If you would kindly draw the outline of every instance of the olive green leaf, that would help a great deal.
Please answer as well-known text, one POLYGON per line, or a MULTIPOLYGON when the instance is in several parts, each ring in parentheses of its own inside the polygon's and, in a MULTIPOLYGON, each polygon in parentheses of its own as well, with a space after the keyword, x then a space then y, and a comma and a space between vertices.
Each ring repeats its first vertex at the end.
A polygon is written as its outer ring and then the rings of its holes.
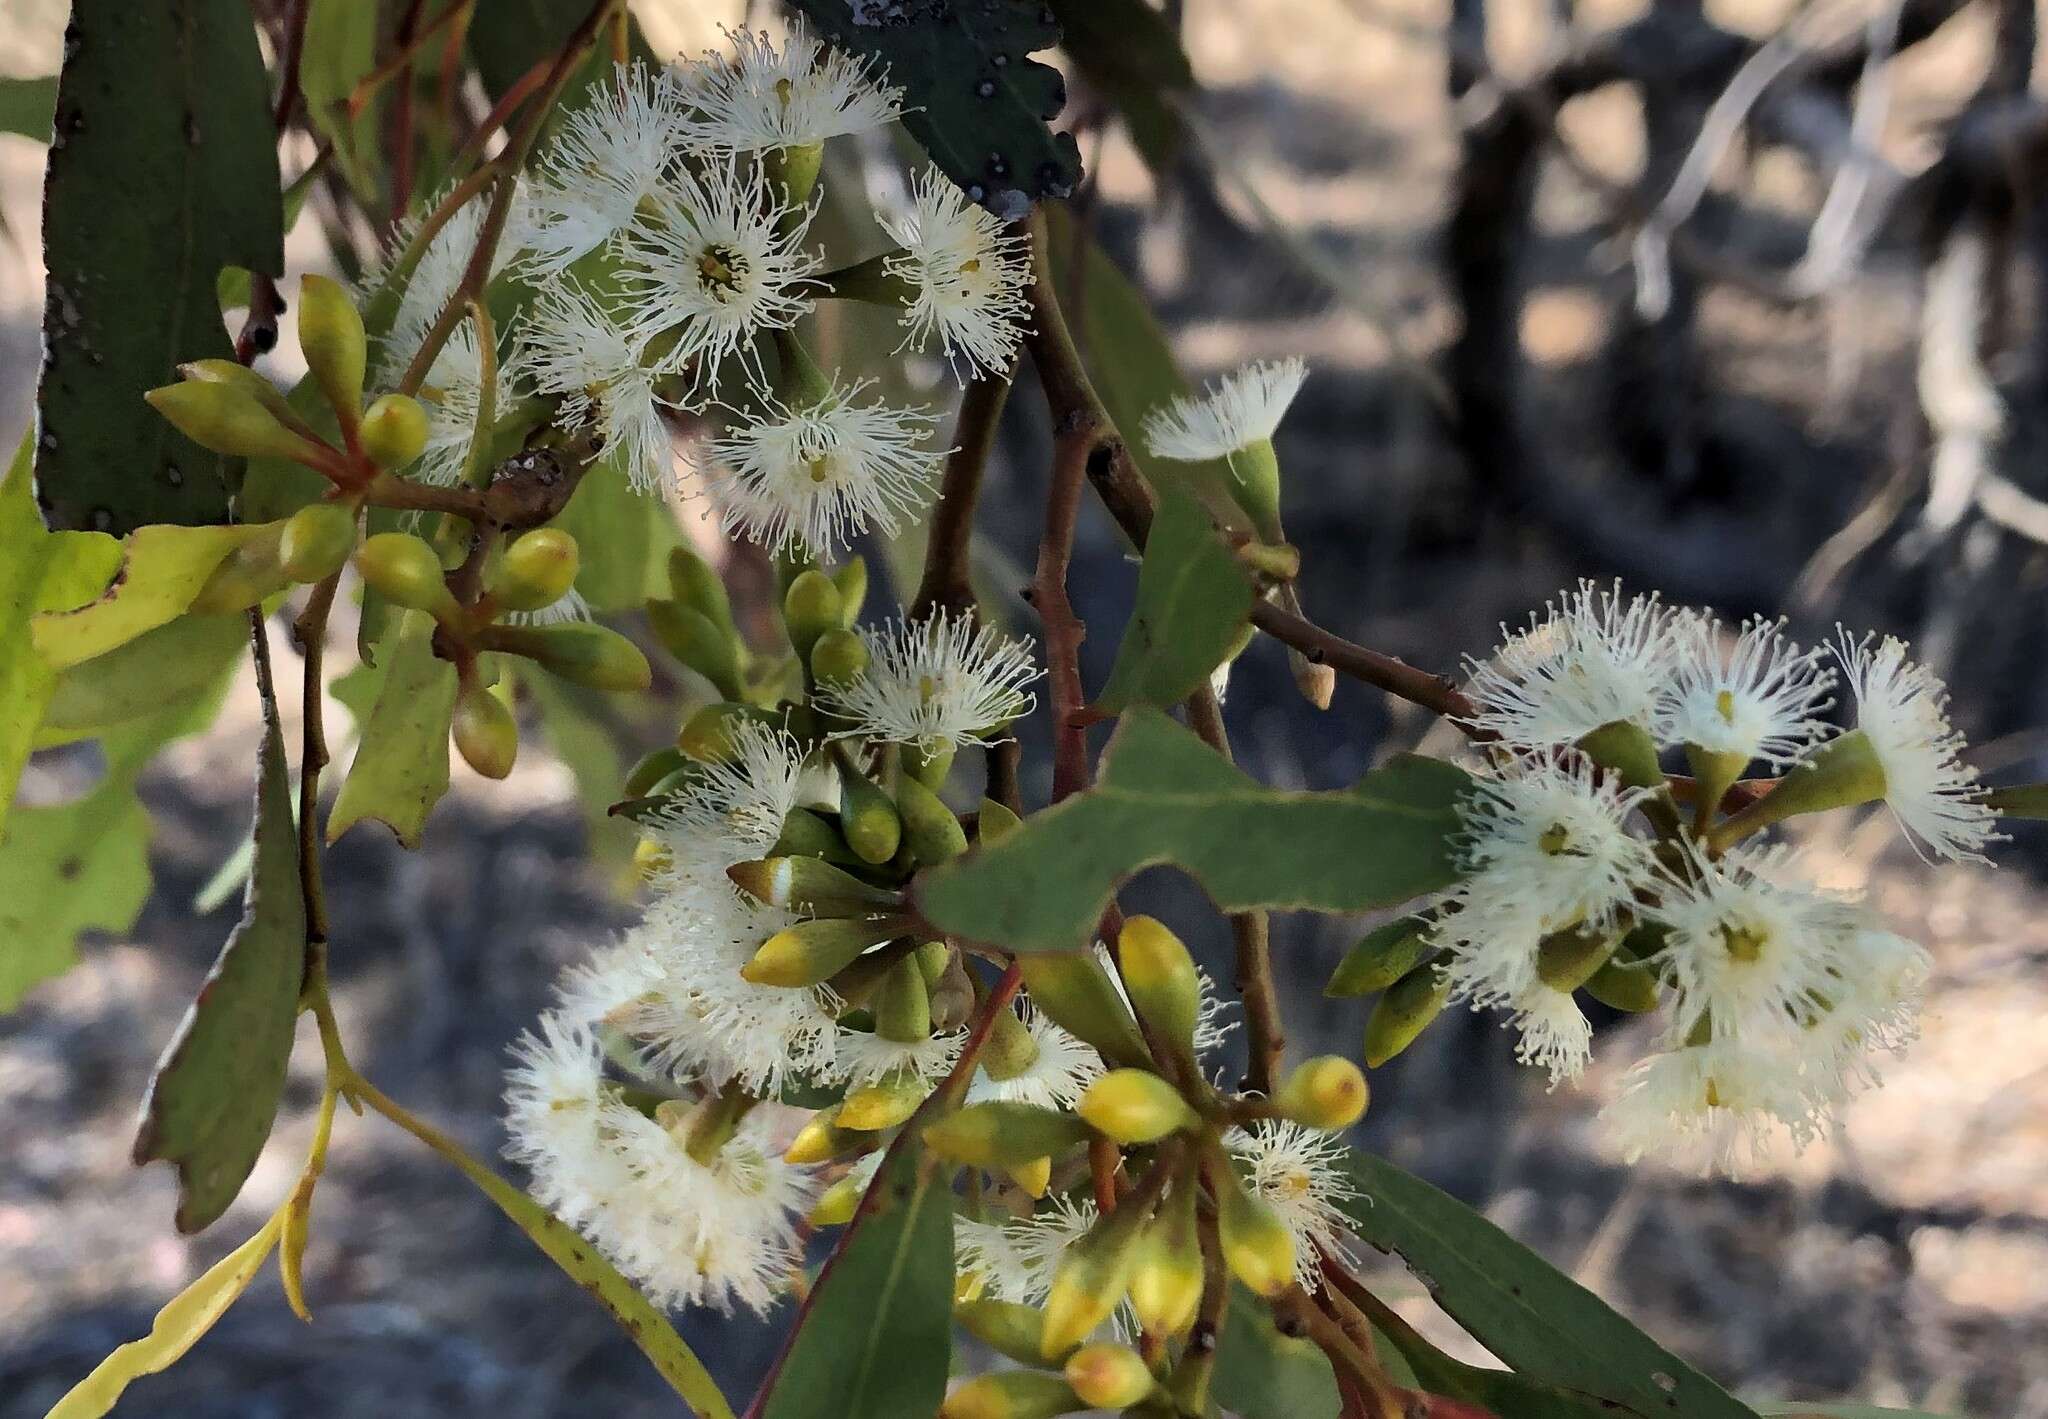
POLYGON ((830 38, 847 51, 872 57, 887 67, 889 82, 905 89, 903 126, 971 199, 1008 221, 1024 217, 1040 198, 1065 198, 1079 182, 1083 169, 1073 136, 1047 127, 1066 104, 1065 82, 1057 70, 1029 56, 1059 42, 1059 27, 1041 0, 899 0, 849 5, 846 0, 791 0, 830 38))
POLYGON ((147 1336, 119 1346, 51 1408, 46 1419, 97 1419, 111 1411, 129 1384, 138 1378, 166 1370, 202 1338, 257 1277, 277 1242, 283 1215, 279 1212, 256 1233, 204 1273, 159 1311, 147 1336))
MULTIPOLYGON (((517 669, 521 687, 539 710, 541 734, 548 749, 571 771, 583 807, 593 855, 616 862, 631 855, 637 836, 629 820, 610 812, 625 771, 618 749, 619 735, 607 720, 608 700, 603 693, 572 684, 525 664, 517 669)), ((511 671, 511 658, 506 657, 506 670, 511 671)))
POLYGON ((378 195, 375 168, 378 152, 376 137, 382 106, 380 93, 351 120, 345 105, 357 83, 375 69, 379 6, 358 0, 309 0, 305 13, 300 79, 308 117, 317 132, 332 142, 337 164, 357 196, 374 201, 378 195))
POLYGON ((226 1212, 249 1175, 270 1133, 285 1081, 305 963, 306 923, 292 795, 276 705, 266 686, 252 867, 241 916, 156 1069, 133 1153, 137 1165, 159 1160, 171 1162, 180 1176, 176 1227, 186 1234, 202 1230, 226 1212))
POLYGON ((1211 1387, 1214 1399, 1227 1410, 1248 1419, 1335 1419, 1343 1406, 1330 1360, 1308 1338, 1284 1336, 1275 1327, 1271 1308, 1233 1282, 1217 1352, 1211 1387))
POLYGON ((184 615, 106 653, 69 668, 57 676, 33 744, 39 749, 99 736, 214 692, 216 686, 245 650, 250 630, 244 612, 218 615, 184 615))
POLYGON ((1249 575, 1218 536, 1207 513, 1187 494, 1169 490, 1162 498, 1142 558, 1135 605, 1108 680, 1097 702, 1098 708, 1115 714, 1134 702, 1169 707, 1199 689, 1234 650, 1244 632, 1256 595, 1249 575))
POLYGON ((101 655, 181 616, 224 558, 242 544, 276 533, 272 525, 206 526, 151 525, 130 533, 119 545, 119 563, 105 587, 83 603, 69 608, 46 610, 35 616, 31 626, 35 648, 53 669, 63 669, 101 655))
POLYGON ((427 817, 449 786, 449 735, 457 687, 454 667, 433 654, 434 619, 425 612, 407 610, 380 649, 380 664, 356 684, 376 686, 376 696, 363 725, 356 753, 330 815, 326 836, 331 843, 358 822, 371 818, 386 823, 406 848, 419 847, 427 817))
POLYGON ((34 77, 0 77, 0 133, 16 134, 39 142, 47 142, 50 137, 58 84, 56 75, 34 77))
POLYGON ((2048 819, 2048 784, 2029 784, 1992 789, 1986 801, 1994 808, 2009 817, 2039 820, 2048 819))
POLYGON ((935 1413, 943 1397, 949 1368, 953 1285, 952 1197, 947 1170, 926 1166, 918 1150, 899 1138, 800 1315, 770 1378, 766 1399, 755 1406, 761 1419, 810 1419, 819 1415, 925 1415, 935 1413))
POLYGON ((1084 949, 1117 883, 1144 867, 1170 862, 1191 873, 1226 911, 1261 907, 1346 912, 1391 905, 1450 885, 1458 876, 1447 841, 1458 830, 1454 804, 1468 781, 1463 771, 1441 761, 1400 756, 1348 789, 1328 792, 1285 792, 1261 786, 1158 710, 1139 708, 1126 713, 1105 754, 1098 785, 1024 821, 1020 828, 920 880, 917 900, 926 920, 942 931, 1022 952, 1084 949))
MULTIPOLYGON (((1589 1400, 1603 1400, 1639 1415, 1689 1419, 1757 1419, 1754 1411, 1641 1332, 1612 1308, 1476 1212, 1431 1185, 1378 1158, 1359 1151, 1350 1165, 1358 1196, 1345 1207, 1356 1235, 1371 1246, 1400 1255, 1446 1312, 1526 1382, 1571 1393, 1564 1398, 1586 1410, 1589 1400)), ((1593 1403, 1590 1413, 1613 1412, 1593 1403)))
POLYGON ((231 264, 276 275, 282 273, 281 187, 267 80, 249 7, 241 0, 162 0, 141 6, 120 0, 81 0, 72 6, 45 188, 43 243, 48 267, 36 474, 45 517, 51 527, 123 533, 150 523, 205 524, 227 517, 229 492, 219 457, 184 438, 142 401, 143 391, 172 382, 179 361, 230 356, 233 351, 215 299, 220 268, 231 264))

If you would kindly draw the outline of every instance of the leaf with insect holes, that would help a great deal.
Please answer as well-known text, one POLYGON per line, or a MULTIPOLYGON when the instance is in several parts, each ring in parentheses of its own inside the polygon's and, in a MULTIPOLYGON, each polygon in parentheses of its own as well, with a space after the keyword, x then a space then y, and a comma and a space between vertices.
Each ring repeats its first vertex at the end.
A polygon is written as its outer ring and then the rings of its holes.
POLYGON ((276 704, 266 686, 252 866, 242 914, 157 1067, 134 1148, 135 1162, 170 1161, 179 1173, 176 1225, 181 1232, 198 1232, 223 1215, 239 1193, 270 1134, 285 1082, 305 964, 306 922, 293 803, 276 704))
POLYGON ((1029 56, 1057 44, 1061 34, 1051 11, 1035 0, 792 0, 835 44, 886 65, 888 82, 905 90, 903 126, 971 199, 1007 221, 1025 217, 1038 200, 1067 197, 1081 180, 1081 161, 1073 136, 1048 127, 1065 106, 1066 88, 1059 71, 1029 56))
POLYGON ((1138 578, 1136 603, 1109 676, 1096 707, 1113 714, 1136 702, 1164 707, 1178 703, 1201 687, 1241 642, 1256 595, 1250 576, 1218 536, 1207 513, 1188 495, 1168 490, 1161 501, 1146 544, 1138 578))
POLYGON ((49 526, 123 533, 151 523, 205 524, 226 520, 229 494, 222 459, 180 435, 141 399, 145 390, 173 382, 178 362, 233 354, 215 297, 218 273, 229 264, 276 275, 282 272, 281 188, 268 84, 250 10, 244 0, 81 0, 71 7, 45 186, 43 241, 48 273, 42 331, 45 353, 38 395, 37 484, 49 526))
POLYGON ((1224 910, 1271 908, 1350 912, 1399 903, 1451 885, 1459 876, 1449 842, 1459 829, 1454 805, 1470 779, 1450 763, 1400 755, 1349 789, 1327 792, 1286 792, 1263 787, 1157 709, 1127 711, 1105 753, 1097 785, 1025 820, 1019 829, 920 879, 917 902, 926 920, 943 932, 1021 952, 1079 950, 1091 944, 1100 916, 1120 881, 1146 867, 1169 862, 1192 874, 1224 910))

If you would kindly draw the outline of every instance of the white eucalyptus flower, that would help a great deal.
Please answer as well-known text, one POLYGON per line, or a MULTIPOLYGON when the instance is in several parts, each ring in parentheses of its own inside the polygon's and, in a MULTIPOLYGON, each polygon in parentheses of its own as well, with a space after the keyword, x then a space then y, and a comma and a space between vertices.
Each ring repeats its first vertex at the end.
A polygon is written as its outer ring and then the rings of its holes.
POLYGON ((637 64, 616 67, 609 83, 591 83, 586 101, 568 115, 532 174, 518 223, 506 233, 522 268, 542 277, 561 272, 633 223, 641 202, 652 196, 673 167, 684 138, 682 98, 672 75, 637 64))
POLYGON ((1303 359, 1292 358, 1250 364, 1206 387, 1200 396, 1176 396, 1169 405, 1153 409, 1144 417, 1142 432, 1153 455, 1174 461, 1199 462, 1222 458, 1271 439, 1307 377, 1308 369, 1303 359))
MULTIPOLYGON (((457 209, 428 242, 410 276, 406 278, 389 332, 377 343, 376 383, 395 386, 422 344, 426 334, 458 289, 480 238, 489 203, 474 198, 457 209)), ((363 304, 367 304, 391 274, 392 265, 411 244, 423 226, 424 218, 414 215, 400 224, 392 235, 384 260, 366 274, 360 284, 363 304)), ((505 266, 507 254, 502 244, 493 257, 493 275, 505 266)), ((520 211, 526 197, 523 183, 514 200, 514 213, 520 211)), ((427 204, 431 211, 438 203, 427 204)))
POLYGON ((690 787, 664 805, 649 827, 652 834, 666 850, 667 865, 655 883, 658 892, 680 883, 724 882, 726 868, 766 856, 781 835, 787 817, 803 801, 805 766, 803 749, 790 734, 749 719, 732 720, 727 733, 733 754, 725 761, 701 764, 690 787))
POLYGON ((1768 1155, 1773 1138, 1787 1133, 1798 1150, 1825 1132, 1830 1120, 1804 1085, 1797 1062, 1776 1050, 1733 1039, 1721 1039, 1654 1054, 1634 1065, 1623 1078, 1618 1095, 1602 1110, 1599 1122, 1627 1163, 1652 1155, 1680 1166, 1738 1176, 1768 1155))
MULTIPOLYGON (((428 437, 413 476, 426 483, 449 487, 462 479, 473 442, 485 378, 482 347, 473 324, 467 321, 456 328, 437 356, 419 392, 428 416, 428 437)), ((503 410, 512 398, 512 385, 501 363, 496 369, 495 408, 503 410)))
POLYGON ((539 626, 588 621, 593 619, 587 600, 572 586, 563 595, 547 605, 536 610, 506 612, 502 618, 505 622, 516 625, 539 626))
POLYGON ((1030 308, 1024 292, 1031 282, 1029 238, 1009 231, 994 214, 969 202, 962 190, 935 167, 928 167, 913 179, 910 210, 898 216, 882 215, 882 225, 902 250, 884 260, 883 273, 906 283, 912 293, 901 320, 907 331, 904 346, 923 348, 936 336, 948 360, 997 375, 1007 372, 1028 327, 1030 308))
POLYGON ((1920 1004, 1932 969, 1932 959, 1920 944, 1867 924, 1850 935, 1842 955, 1839 976, 1816 1012, 1800 1045, 1812 1091, 1823 1098, 1841 1101, 1879 1082, 1875 1055, 1902 1052, 1918 1037, 1920 1004))
POLYGON ((506 1155, 528 1167, 533 1195, 573 1226, 582 1226, 615 1196, 625 1180, 621 1162, 604 1147, 599 1118, 602 1104, 603 1056, 592 1022, 575 1019, 563 1012, 551 1011, 540 1016, 537 1033, 523 1033, 510 1049, 515 1063, 506 1076, 506 1155))
POLYGON ((1320 1254, 1323 1249, 1344 1257, 1349 1226, 1343 1204, 1359 1195, 1344 1168, 1349 1151, 1336 1135, 1283 1120, 1258 1120, 1245 1129, 1233 1129, 1225 1136, 1225 1145, 1243 1168, 1247 1190, 1273 1208, 1294 1240, 1297 1279, 1308 1292, 1317 1290, 1321 1281, 1320 1254))
POLYGON ((1572 742, 1611 723, 1625 722, 1653 732, 1683 644, 1692 627, 1692 613, 1675 613, 1653 596, 1623 598, 1618 582, 1606 589, 1584 580, 1576 590, 1546 604, 1546 611, 1523 631, 1510 634, 1488 662, 1469 661, 1468 693, 1476 706, 1468 724, 1490 733, 1510 748, 1545 749, 1572 742))
POLYGON ((1053 1278, 1069 1247, 1092 1229, 1100 1215, 1095 1203, 1088 1199, 1076 1201, 1055 1193, 1044 1200, 1030 1217, 991 1223, 970 1218, 955 1218, 956 1269, 982 1297, 1030 1305, 1042 1304, 1050 1292, 1053 1278))
POLYGON ((1020 1012, 1020 1021, 1037 1050, 1031 1062, 1020 1072, 1006 1079, 993 1079, 984 1068, 978 1069, 968 1089, 967 1102, 1008 1101, 1054 1108, 1070 1108, 1104 1071, 1104 1064, 1096 1051, 1027 1003, 1020 1012))
POLYGON ((791 21, 784 45, 779 51, 765 32, 728 32, 733 54, 708 54, 684 68, 676 78, 688 112, 679 127, 683 142, 697 151, 750 153, 820 144, 830 138, 868 132, 901 117, 903 90, 886 83, 886 72, 815 37, 800 17, 791 21))
POLYGON ((629 323, 660 354, 659 370, 677 373, 701 362, 705 384, 714 383, 723 360, 739 354, 754 384, 762 383, 751 344, 762 333, 791 328, 812 307, 820 258, 805 245, 814 206, 790 207, 754 161, 714 156, 700 170, 678 169, 647 201, 653 212, 632 224, 621 239, 629 323))
POLYGON ((860 631, 870 656, 865 676, 846 684, 828 686, 821 692, 835 714, 852 723, 845 733, 937 751, 941 746, 1000 742, 1009 723, 1030 711, 1035 700, 1026 687, 1039 676, 1027 641, 1009 639, 970 615, 950 615, 942 610, 921 621, 892 622, 860 631))
POLYGON ((764 545, 779 554, 794 548, 817 558, 828 558, 871 529, 893 536, 923 511, 933 496, 944 451, 929 443, 938 418, 925 410, 894 408, 877 399, 861 398, 873 381, 865 379, 848 386, 833 386, 815 401, 791 405, 770 399, 766 416, 739 421, 710 443, 708 477, 719 498, 725 532, 764 545))
POLYGON ((1560 990, 1538 979, 1504 1003, 1512 1012, 1511 1025, 1520 1033, 1515 1056, 1522 1063, 1545 1068, 1552 1088, 1561 1082, 1580 1077, 1591 1057, 1592 1026, 1571 991, 1560 990))
POLYGON ((1895 638, 1852 640, 1844 630, 1835 647, 1858 705, 1857 729, 1866 736, 1885 775, 1885 800, 1911 839, 1941 859, 1984 861, 1982 849, 1999 836, 1995 831, 1997 812, 1986 804, 1976 770, 1959 760, 1965 741, 1947 717, 1948 689, 1929 669, 1906 658, 1906 644, 1895 638))
POLYGON ((1658 737, 1743 762, 1760 759, 1782 769, 1801 759, 1827 730, 1819 715, 1828 707, 1835 676, 1819 664, 1821 650, 1803 651, 1782 634, 1783 621, 1752 620, 1743 625, 1732 644, 1723 649, 1717 622, 1698 618, 1684 638, 1658 724, 1658 737))
POLYGON ((513 375, 539 393, 560 398, 558 421, 563 428, 594 427, 606 459, 617 458, 633 487, 645 492, 668 483, 675 459, 648 360, 645 333, 632 331, 589 292, 566 277, 546 283, 519 330, 520 349, 513 375))
POLYGON ((842 1079, 854 1088, 895 1079, 933 1083, 945 1077, 959 1056, 965 1036, 959 1031, 938 1034, 914 1041, 896 1041, 869 1031, 841 1030, 837 1043, 833 1078, 842 1079))

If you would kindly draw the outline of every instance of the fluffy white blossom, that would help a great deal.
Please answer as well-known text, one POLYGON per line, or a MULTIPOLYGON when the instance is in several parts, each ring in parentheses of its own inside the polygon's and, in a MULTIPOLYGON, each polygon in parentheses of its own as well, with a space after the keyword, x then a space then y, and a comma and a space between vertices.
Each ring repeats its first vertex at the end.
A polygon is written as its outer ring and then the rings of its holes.
POLYGON ((1690 744, 1710 753, 1738 758, 1745 764, 1759 758, 1782 769, 1798 761, 1826 730, 1818 716, 1827 708, 1834 676, 1819 664, 1820 650, 1803 651, 1782 634, 1783 622, 1757 619, 1744 624, 1730 646, 1721 646, 1718 623, 1698 618, 1682 640, 1671 683, 1659 717, 1659 735, 1670 742, 1690 744))
POLYGON ((677 77, 687 111, 679 129, 684 142, 695 149, 719 152, 752 152, 822 143, 829 138, 866 132, 894 121, 901 115, 902 90, 886 84, 886 74, 876 75, 870 64, 816 38, 801 19, 791 21, 786 42, 779 51, 764 32, 729 32, 732 54, 709 54, 687 66, 677 77))
POLYGON ((660 487, 670 478, 674 454, 648 364, 645 332, 634 332, 586 290, 565 277, 545 283, 520 331, 522 348, 514 373, 540 394, 560 397, 558 421, 565 429, 592 425, 600 438, 605 457, 618 459, 633 486, 643 491, 660 487))
POLYGON ((1653 596, 1623 597, 1618 583, 1607 589, 1585 580, 1576 590, 1550 602, 1525 630, 1510 634, 1488 662, 1469 661, 1470 726, 1492 734, 1509 747, 1542 750, 1569 743, 1611 723, 1628 722, 1650 732, 1656 725, 1683 643, 1692 630, 1692 613, 1675 613, 1653 596))
POLYGON ((1747 1041, 1719 1039, 1654 1054, 1634 1065, 1624 1077, 1617 1095, 1601 1112, 1601 1125, 1616 1148, 1630 1164, 1652 1155, 1681 1166, 1738 1175, 1767 1155, 1774 1137, 1788 1133, 1798 1148, 1817 1138, 1829 1123, 1802 1078, 1797 1061, 1777 1050, 1747 1041))
POLYGON ((517 224, 507 232, 508 242, 522 253, 519 265, 541 276, 559 273, 633 223, 640 203, 652 195, 672 168, 683 137, 684 104, 671 72, 619 65, 609 82, 591 84, 587 101, 568 115, 534 171, 517 224))
POLYGON ((783 552, 794 548, 819 558, 829 557, 872 528, 893 536, 930 503, 944 451, 929 442, 938 419, 926 410, 891 407, 881 400, 861 397, 874 381, 865 379, 848 386, 834 386, 814 401, 791 405, 770 399, 765 416, 738 421, 710 444, 710 481, 718 496, 726 532, 783 552))
POLYGON ((956 1030, 913 1041, 893 1041, 876 1032, 841 1030, 837 1043, 833 1077, 855 1087, 895 1080, 919 1080, 929 1083, 943 1078, 957 1060, 964 1043, 964 1035, 956 1030))
POLYGON ((1861 919, 1852 902, 1820 891, 1795 878, 1785 849, 1734 849, 1716 862, 1690 852, 1683 872, 1671 874, 1660 887, 1651 915, 1668 930, 1654 960, 1678 994, 1674 1038, 1688 1039, 1702 1020, 1710 1022, 1713 1037, 1763 1049, 1796 1037, 1817 1000, 1828 999, 1861 919))
POLYGON ((1515 1056, 1522 1063, 1545 1068, 1553 1089, 1559 1082, 1580 1077, 1590 1059, 1592 1027, 1572 992, 1561 990, 1537 979, 1504 1002, 1512 1014, 1509 1022, 1519 1035, 1515 1056))
POLYGON ((1092 1229, 1100 1215, 1094 1201, 1087 1199, 1075 1201, 1057 1193, 1044 1200, 1030 1217, 993 1222, 964 1217, 955 1219, 956 1269, 980 1297, 1031 1305, 1042 1304, 1050 1292, 1053 1278, 1069 1247, 1092 1229))
POLYGON ((995 628, 968 615, 951 615, 942 610, 922 620, 893 622, 860 631, 870 656, 866 675, 849 683, 829 686, 822 692, 835 713, 852 723, 846 733, 937 751, 941 746, 998 742, 1010 722, 1029 712, 1035 700, 1026 687, 1039 676, 1028 642, 1003 637, 995 628))
POLYGON ((752 342, 761 333, 791 328, 812 306, 820 257, 805 244, 814 206, 791 207, 754 161, 715 156, 698 169, 678 169, 647 201, 652 210, 626 230, 620 246, 627 262, 621 278, 630 312, 627 324, 647 338, 660 357, 660 370, 674 373, 701 362, 707 384, 715 382, 719 365, 734 354, 753 361, 752 342))
MULTIPOLYGON (((405 279, 389 333, 378 343, 377 382, 394 386, 424 341, 425 335, 456 292, 480 237, 488 203, 475 197, 458 208, 428 242, 410 276, 405 279)), ((360 286, 366 304, 392 275, 394 262, 411 246, 424 225, 421 217, 411 217, 399 225, 390 242, 386 259, 366 274, 360 286)), ((493 259, 493 273, 505 266, 507 252, 502 242, 493 259)), ((514 201, 513 212, 521 211, 526 197, 523 183, 514 201)))
POLYGON ((1843 631, 1836 648, 1858 707, 1857 727, 1867 738, 1885 775, 1885 801, 1914 842, 1942 859, 1983 861, 1982 848, 1996 837, 1996 812, 1986 805, 1976 770, 1959 760, 1965 741, 1948 720, 1946 687, 1929 669, 1906 658, 1906 645, 1894 637, 1853 639, 1843 631))
MULTIPOLYGON (((472 445, 485 379, 483 349, 473 324, 467 321, 455 329, 432 365, 419 393, 428 417, 428 437, 414 474, 420 481, 445 486, 461 481, 472 445)), ((494 408, 503 410, 512 398, 512 387, 502 363, 495 368, 494 408)))
POLYGON ((1098 1052, 1026 1003, 1018 1017, 1036 1050, 1031 1062, 1018 1073, 999 1080, 986 1072, 987 1055, 971 1082, 967 1102, 1008 1101, 1057 1108, 1070 1108, 1105 1069, 1098 1052))
POLYGON ((781 834, 786 818, 801 803, 805 789, 804 750, 790 734, 750 719, 740 718, 731 721, 726 734, 733 753, 724 761, 700 764, 691 786, 664 806, 650 827, 667 852, 666 882, 657 880, 657 890, 676 880, 723 882, 726 868, 767 855, 781 834))
POLYGON ((1176 396, 1169 405, 1153 409, 1144 418, 1142 432, 1153 455, 1176 461, 1198 462, 1222 458, 1271 438, 1306 379, 1309 370, 1302 359, 1292 358, 1251 364, 1205 387, 1200 396, 1176 396))
POLYGON ((1342 1205, 1359 1195, 1343 1168, 1349 1152, 1336 1135, 1283 1120, 1261 1120, 1226 1135, 1226 1146, 1242 1167, 1247 1189, 1273 1209, 1293 1237, 1297 1279, 1305 1289, 1314 1292, 1320 1284, 1320 1250, 1344 1255, 1348 1225, 1342 1205))
POLYGON ((548 605, 532 611, 515 611, 504 613, 502 619, 509 624, 539 626, 588 621, 592 619, 590 608, 584 597, 573 587, 548 605))
POLYGON ((1901 1052, 1918 1037, 1920 1001, 1932 969, 1931 957, 1919 944, 1867 924, 1850 934, 1841 953, 1840 971, 1823 1002, 1818 1002, 1801 1047, 1811 1092, 1822 1097, 1841 1101, 1878 1082, 1877 1054, 1901 1052))
POLYGON ((907 284, 911 294, 902 316, 907 346, 924 347, 936 336, 948 359, 995 374, 1006 372, 1026 331, 1030 310, 1024 292, 1031 279, 1028 237, 1009 232, 997 216, 969 202, 960 188, 936 168, 926 168, 913 179, 910 207, 899 215, 882 215, 882 224, 902 250, 884 260, 883 273, 907 284))

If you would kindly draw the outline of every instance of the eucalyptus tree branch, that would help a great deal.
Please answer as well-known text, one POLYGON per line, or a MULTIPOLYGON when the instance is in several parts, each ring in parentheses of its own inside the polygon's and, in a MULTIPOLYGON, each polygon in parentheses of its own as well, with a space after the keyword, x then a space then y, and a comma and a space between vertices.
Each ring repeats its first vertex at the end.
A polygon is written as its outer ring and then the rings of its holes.
POLYGON ((954 449, 947 459, 939 495, 931 514, 923 576, 911 608, 912 619, 921 619, 937 610, 957 614, 973 608, 974 596, 971 581, 971 544, 974 515, 986 468, 1014 379, 1016 365, 1014 359, 1009 371, 999 376, 979 371, 966 389, 955 424, 954 449))

